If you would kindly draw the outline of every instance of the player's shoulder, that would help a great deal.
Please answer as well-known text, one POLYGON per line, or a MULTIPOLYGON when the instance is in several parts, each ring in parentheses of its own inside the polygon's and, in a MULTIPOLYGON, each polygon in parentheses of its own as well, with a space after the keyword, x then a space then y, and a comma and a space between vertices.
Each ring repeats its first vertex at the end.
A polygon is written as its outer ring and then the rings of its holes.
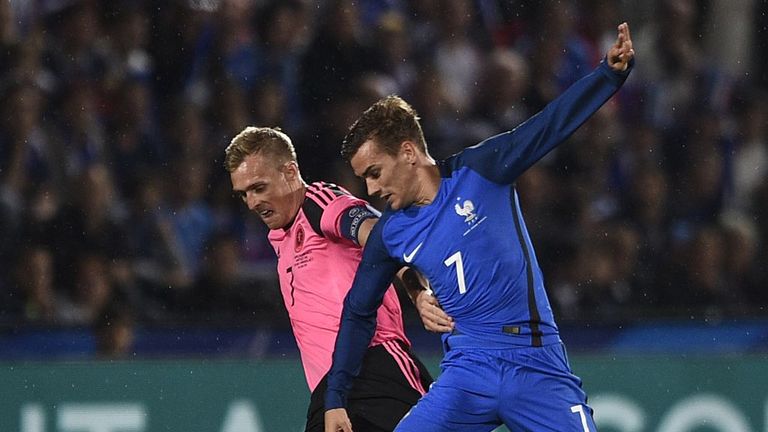
POLYGON ((349 207, 357 205, 366 205, 365 201, 352 195, 349 191, 342 187, 333 183, 321 181, 317 181, 307 185, 304 203, 303 202, 302 209, 309 223, 317 234, 324 237, 322 222, 324 217, 328 218, 328 212, 334 220, 338 213, 349 207))
POLYGON ((480 144, 474 146, 463 149, 463 150, 437 162, 437 165, 441 178, 446 179, 455 178, 463 172, 472 170, 473 153, 477 153, 477 148, 480 144))
POLYGON ((324 209, 332 203, 340 198, 348 198, 357 199, 348 191, 342 187, 330 182, 318 181, 307 184, 307 190, 306 197, 315 203, 320 207, 324 209))
POLYGON ((414 228, 406 211, 402 209, 396 211, 388 205, 383 211, 374 229, 378 229, 383 237, 391 238, 400 236, 409 232, 414 228))

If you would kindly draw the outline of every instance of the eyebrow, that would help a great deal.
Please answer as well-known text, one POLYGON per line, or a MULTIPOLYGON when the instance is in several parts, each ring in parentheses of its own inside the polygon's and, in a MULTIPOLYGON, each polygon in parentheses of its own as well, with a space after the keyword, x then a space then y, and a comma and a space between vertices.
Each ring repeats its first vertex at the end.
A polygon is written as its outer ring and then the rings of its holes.
POLYGON ((234 192, 239 193, 245 193, 245 192, 258 186, 261 186, 267 184, 267 183, 262 180, 257 180, 247 185, 242 189, 233 189, 234 192))
POLYGON ((359 176, 362 178, 366 178, 370 175, 370 171, 374 169, 375 167, 375 165, 371 165, 366 168, 366 170, 359 176))

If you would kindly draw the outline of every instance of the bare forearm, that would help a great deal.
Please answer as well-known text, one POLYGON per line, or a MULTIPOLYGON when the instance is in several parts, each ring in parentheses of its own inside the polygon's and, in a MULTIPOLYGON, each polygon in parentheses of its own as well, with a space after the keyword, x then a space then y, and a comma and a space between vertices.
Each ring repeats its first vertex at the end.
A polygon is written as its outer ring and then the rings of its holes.
POLYGON ((428 282, 420 276, 418 272, 409 267, 404 267, 398 272, 397 277, 411 300, 415 305, 419 294, 428 289, 428 282))
POLYGON ((453 319, 443 311, 439 303, 432 293, 427 280, 424 276, 417 271, 408 267, 404 267, 398 273, 399 282, 405 289, 416 308, 424 325, 425 329, 434 332, 449 332, 453 330, 453 319))

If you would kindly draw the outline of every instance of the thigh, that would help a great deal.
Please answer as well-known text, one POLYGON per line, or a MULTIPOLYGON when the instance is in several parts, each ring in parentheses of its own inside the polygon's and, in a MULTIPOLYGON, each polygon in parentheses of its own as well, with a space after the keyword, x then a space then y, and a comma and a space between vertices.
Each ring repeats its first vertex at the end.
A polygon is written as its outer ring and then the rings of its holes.
POLYGON ((393 428, 383 428, 371 422, 364 418, 354 417, 350 419, 352 423, 354 432, 391 432, 393 428))
MULTIPOLYGON (((354 432, 391 432, 394 428, 384 428, 377 425, 358 415, 351 415, 350 420, 352 423, 354 432)), ((324 417, 324 411, 316 413, 313 417, 309 419, 305 427, 305 432, 325 432, 324 417)))
POLYGON ((421 363, 404 345, 392 341, 369 348, 360 373, 354 382, 348 397, 348 410, 354 426, 355 418, 363 419, 372 425, 389 431, 393 430, 406 413, 412 408, 423 395, 431 381, 431 377, 421 363))
POLYGON ((403 419, 395 430, 399 432, 417 432, 468 431, 472 432, 491 431, 500 424, 496 410, 498 403, 497 399, 500 382, 500 370, 493 361, 481 353, 450 351, 441 364, 442 374, 432 385, 427 393, 403 419))
MULTIPOLYGON (((407 347, 397 342, 392 341, 368 349, 364 358, 360 373, 353 382, 353 386, 347 398, 347 410, 356 432, 377 431, 391 431, 418 400, 432 379, 425 367, 410 351, 407 347)), ((313 392, 307 417, 306 431, 324 430, 324 398, 327 387, 327 375, 321 381, 313 392)))
POLYGON ((586 402, 587 397, 581 386, 581 380, 571 372, 562 344, 555 344, 537 348, 528 348, 515 354, 514 365, 504 377, 503 395, 502 400, 509 401, 500 407, 500 415, 511 430, 526 430, 560 432, 593 432, 597 430, 592 419, 592 411, 586 402))

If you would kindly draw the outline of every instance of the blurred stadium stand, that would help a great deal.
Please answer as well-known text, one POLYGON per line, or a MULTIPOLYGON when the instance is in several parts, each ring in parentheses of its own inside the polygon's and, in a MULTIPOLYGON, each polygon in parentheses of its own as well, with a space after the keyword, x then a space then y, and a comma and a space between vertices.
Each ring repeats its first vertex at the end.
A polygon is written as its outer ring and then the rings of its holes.
MULTIPOLYGON (((420 111, 431 153, 439 159, 528 118, 599 61, 621 20, 630 22, 638 66, 618 95, 566 143, 527 172, 517 183, 525 215, 575 373, 583 378, 601 432, 768 431, 768 42, 768 0, 9 0, 0 2, 0 291, 0 432, 125 431, 250 432, 302 430, 308 394, 274 272, 274 257, 263 225, 234 197, 222 162, 224 146, 246 125, 279 126, 294 139, 305 181, 330 180, 365 198, 365 190, 338 155, 342 135, 357 115, 379 97, 398 92, 420 111)), ((417 351, 437 374, 440 339, 422 330, 412 307, 405 306, 406 324, 417 351)))
MULTIPOLYGON (((683 356, 688 355, 759 354, 768 352, 768 320, 739 320, 710 324, 688 323, 678 321, 656 322, 640 322, 623 325, 604 325, 584 327, 581 323, 562 326, 561 332, 571 354, 593 354, 626 356, 639 355, 666 355, 683 356)), ((285 329, 275 330, 262 327, 237 329, 204 327, 188 328, 137 328, 131 354, 116 358, 126 360, 150 360, 162 358, 220 359, 291 359, 297 357, 298 350, 291 332, 285 329)), ((86 360, 98 355, 97 338, 90 329, 56 328, 22 328, 0 334, 0 349, 4 360, 86 360)), ((439 337, 418 327, 410 327, 408 333, 416 351, 426 357, 438 357, 442 352, 439 337)))
MULTIPOLYGON (((766 1, 684 0, 453 1, 231 0, 185 1, 13 0, 0 2, 0 92, 3 102, 0 136, 0 359, 90 358, 105 350, 115 356, 144 358, 197 356, 272 357, 290 353, 293 343, 273 272, 274 258, 261 224, 231 195, 229 180, 221 165, 224 146, 245 125, 280 126, 294 138, 305 179, 334 181, 365 197, 365 190, 338 158, 340 140, 351 121, 375 99, 399 92, 421 112, 431 153, 440 158, 526 119, 597 63, 621 20, 630 21, 639 65, 618 96, 559 149, 519 179, 521 199, 565 339, 576 352, 690 351, 703 352, 765 352, 768 311, 768 130, 766 1), (122 334, 102 331, 110 320, 121 323, 122 334)), ((407 318, 418 346, 434 353, 437 338, 424 336, 411 309, 407 318)))

